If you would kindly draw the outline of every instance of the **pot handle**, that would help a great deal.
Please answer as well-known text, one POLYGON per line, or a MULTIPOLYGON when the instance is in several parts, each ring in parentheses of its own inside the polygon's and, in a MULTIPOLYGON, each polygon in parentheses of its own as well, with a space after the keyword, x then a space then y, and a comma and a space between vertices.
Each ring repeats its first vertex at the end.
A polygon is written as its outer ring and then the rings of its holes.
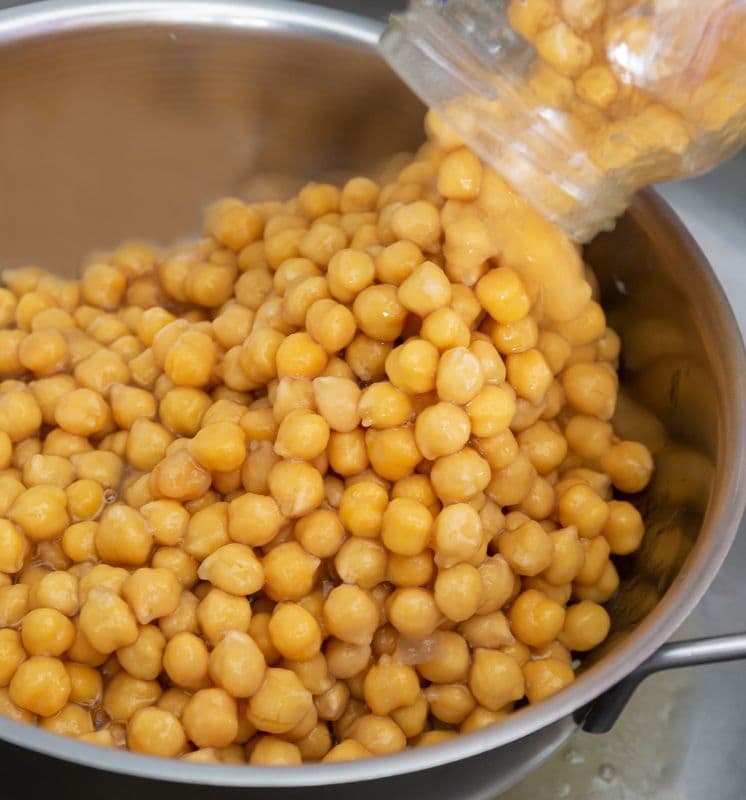
POLYGON ((575 716, 576 721, 584 731, 591 733, 605 733, 610 731, 640 683, 650 675, 663 670, 746 659, 746 633, 742 633, 685 641, 677 641, 666 643, 624 679, 589 704, 578 710, 575 716))

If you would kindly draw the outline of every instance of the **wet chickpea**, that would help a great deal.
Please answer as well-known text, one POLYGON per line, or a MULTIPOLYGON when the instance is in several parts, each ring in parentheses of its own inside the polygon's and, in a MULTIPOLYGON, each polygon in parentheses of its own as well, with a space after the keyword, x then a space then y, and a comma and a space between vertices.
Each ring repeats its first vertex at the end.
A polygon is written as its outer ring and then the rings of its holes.
POLYGON ((632 441, 622 441, 612 446, 601 458, 601 467, 611 478, 612 482, 616 488, 623 492, 631 494, 641 491, 648 485, 653 469, 653 462, 651 454, 644 444, 632 441))
POLYGON ((529 589, 521 593, 516 599, 510 609, 509 616, 513 632, 521 641, 530 646, 541 648, 557 637, 563 626, 565 617, 565 609, 558 603, 548 598, 541 592, 533 589, 529 589))
POLYGON ((439 569, 434 584, 434 595, 436 604, 445 617, 455 622, 459 622, 470 618, 475 614, 482 600, 482 583, 478 570, 470 564, 463 563, 449 567, 439 569))
POLYGON ((166 645, 166 640, 162 632, 155 625, 144 625, 139 630, 137 640, 132 644, 117 650, 117 658, 124 669, 131 675, 142 680, 155 680, 159 675, 162 668, 163 652, 166 645))
POLYGON ((530 520, 512 530, 506 530, 499 536, 497 543, 499 552, 517 574, 529 576, 539 574, 551 565, 553 553, 552 541, 549 536, 537 522, 530 520))
POLYGON ((545 658, 534 661, 529 661, 523 665, 523 673, 525 681, 526 693, 529 702, 533 703, 547 698, 556 693, 569 684, 574 680, 574 674, 571 665, 554 658, 545 658))
MULTIPOLYGON (((214 646, 230 631, 248 632, 252 617, 252 611, 251 606, 247 598, 228 593, 218 588, 211 588, 195 608, 195 621, 209 642, 214 646)), ((186 595, 182 594, 182 603, 186 595)), ((186 597, 194 597, 187 593, 186 597)))
POLYGON ((343 584, 332 589, 325 601, 323 609, 323 617, 325 626, 329 633, 345 642, 364 645, 369 644, 378 625, 379 616, 377 607, 369 592, 357 586, 347 584, 343 584))
POLYGON ((308 553, 296 541, 287 541, 275 547, 262 559, 265 581, 264 589, 268 597, 278 602, 284 600, 295 601, 310 594, 317 581, 320 559, 308 553))
POLYGON ((385 372, 391 383, 401 390, 410 394, 421 394, 434 390, 436 383, 436 378, 439 366, 439 352, 435 345, 421 338, 412 338, 403 344, 393 349, 385 360, 385 372))
POLYGON ((580 536, 587 538, 597 537, 603 530, 609 517, 609 506, 588 486, 581 484, 569 488, 560 497, 558 503, 558 512, 559 520, 563 526, 575 525, 580 536))
POLYGON ((418 415, 415 425, 415 441, 418 448, 425 458, 432 460, 459 452, 467 444, 471 431, 471 425, 469 417, 460 407, 448 402, 441 402, 426 408, 418 415))
POLYGON ((345 533, 340 517, 332 511, 327 509, 320 509, 297 521, 294 530, 294 535, 303 548, 310 554, 319 558, 330 558, 336 554, 344 541, 345 533))
POLYGON ((24 617, 21 624, 21 638, 24 648, 29 655, 59 656, 69 649, 75 639, 75 628, 68 618, 55 609, 47 608, 36 608, 29 611, 24 617))
POLYGON ((259 730, 274 734, 289 733, 313 708, 313 700, 312 696, 292 671, 280 668, 268 668, 265 679, 257 692, 250 698, 247 708, 247 715, 250 722, 259 730))
POLYGON ((19 664, 8 687, 9 699, 20 708, 43 717, 51 717, 62 709, 68 701, 71 690, 70 678, 63 664, 59 659, 47 656, 35 655, 19 664))

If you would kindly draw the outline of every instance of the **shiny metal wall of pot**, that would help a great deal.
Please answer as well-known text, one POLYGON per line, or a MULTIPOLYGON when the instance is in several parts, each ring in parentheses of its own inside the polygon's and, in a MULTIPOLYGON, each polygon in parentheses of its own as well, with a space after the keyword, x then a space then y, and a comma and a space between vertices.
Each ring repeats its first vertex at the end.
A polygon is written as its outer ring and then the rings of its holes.
MULTIPOLYGON (((310 178, 379 169, 381 160, 395 152, 413 150, 421 140, 422 108, 374 52, 380 29, 373 22, 320 8, 280 2, 106 0, 92 3, 44 2, 0 13, 0 265, 33 260, 68 274, 84 253, 136 234, 164 242, 195 230, 202 204, 223 193, 275 196, 310 178)), ((202 797, 219 785, 244 797, 283 798, 323 796, 402 797, 459 798, 491 797, 519 779, 559 746, 583 719, 596 731, 609 726, 636 678, 625 679, 666 641, 702 596, 727 553, 745 505, 746 361, 740 336, 724 295, 702 254, 661 200, 651 194, 641 196, 613 234, 602 235, 588 249, 611 320, 625 340, 624 397, 617 422, 624 430, 626 408, 641 403, 649 412, 642 430, 635 431, 657 450, 658 475, 642 503, 650 529, 640 556, 620 565, 624 585, 611 606, 615 626, 609 643, 589 659, 575 684, 539 706, 523 708, 504 723, 440 745, 360 762, 283 768, 214 766, 162 760, 96 748, 0 718, 1 764, 24 769, 27 785, 53 787, 56 797, 86 794, 164 796, 164 781, 180 784, 180 798, 202 797), (616 685, 615 693, 602 705, 592 701, 616 685), (118 772, 114 790, 104 771, 118 772), (40 769, 38 753, 50 757, 40 769)), ((644 669, 743 655, 745 641, 740 639, 659 653, 644 669)))

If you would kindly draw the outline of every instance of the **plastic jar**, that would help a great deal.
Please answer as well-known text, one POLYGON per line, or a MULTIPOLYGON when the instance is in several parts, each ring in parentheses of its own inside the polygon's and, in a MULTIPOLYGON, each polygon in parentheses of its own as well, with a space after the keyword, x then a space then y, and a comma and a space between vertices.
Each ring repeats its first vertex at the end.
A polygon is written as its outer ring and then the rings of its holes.
POLYGON ((405 13, 394 16, 380 43, 383 53, 395 70, 458 135, 545 216, 578 242, 586 241, 622 213, 635 190, 654 182, 697 174, 720 163, 739 149, 746 137, 746 0, 442 0, 413 0, 405 13))

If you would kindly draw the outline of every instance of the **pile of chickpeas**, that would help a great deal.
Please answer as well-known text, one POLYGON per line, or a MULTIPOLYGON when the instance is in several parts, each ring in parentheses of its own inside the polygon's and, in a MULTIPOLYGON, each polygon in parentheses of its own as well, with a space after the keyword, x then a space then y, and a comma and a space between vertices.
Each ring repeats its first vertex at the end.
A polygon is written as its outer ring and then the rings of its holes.
POLYGON ((85 262, 79 282, 31 266, 5 270, 0 295, 0 714, 85 742, 199 762, 274 765, 355 759, 433 744, 499 722, 523 703, 537 703, 573 682, 576 657, 603 642, 611 624, 603 605, 620 582, 612 557, 637 550, 645 528, 636 507, 612 493, 635 494, 647 485, 654 464, 645 446, 616 438, 612 425, 617 391, 618 336, 609 329, 579 252, 430 115, 428 141, 408 166, 379 182, 355 177, 341 187, 310 183, 288 202, 219 201, 207 209, 203 239, 162 251, 135 242, 85 262))

